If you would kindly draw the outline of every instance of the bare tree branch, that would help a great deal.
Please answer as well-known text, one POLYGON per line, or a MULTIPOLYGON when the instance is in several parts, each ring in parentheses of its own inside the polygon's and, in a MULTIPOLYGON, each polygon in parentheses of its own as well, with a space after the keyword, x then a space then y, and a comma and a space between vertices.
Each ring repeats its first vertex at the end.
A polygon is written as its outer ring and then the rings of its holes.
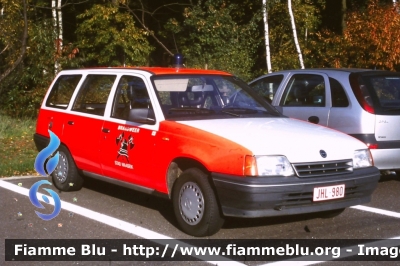
POLYGON ((7 44, 7 45, 0 53, 1 54, 7 50, 9 46, 9 44, 7 44))
POLYGON ((126 4, 120 4, 123 6, 133 15, 140 24, 145 31, 166 51, 169 55, 173 56, 173 53, 164 45, 162 41, 158 39, 154 32, 149 29, 146 25, 145 20, 145 14, 148 14, 152 16, 159 10, 162 8, 174 5, 189 5, 187 4, 174 3, 163 5, 157 8, 152 12, 149 11, 144 8, 143 1, 139 0, 141 7, 141 9, 132 9, 126 4), (141 18, 135 13, 135 11, 140 12, 141 12, 141 18))
MULTIPOLYGON (((23 0, 23 12, 24 24, 24 28, 23 32, 21 48, 19 56, 15 62, 13 63, 11 67, 7 69, 4 73, 0 75, 0 82, 6 78, 11 72, 15 70, 16 67, 20 64, 24 57, 26 52, 26 47, 28 35, 28 28, 27 9, 27 4, 26 0, 23 0)), ((1 93, 1 89, 0 91, 1 93)))
POLYGON ((177 5, 186 6, 190 6, 189 4, 173 3, 169 4, 163 5, 157 8, 152 12, 149 14, 154 15, 159 9, 164 8, 170 6, 177 5))

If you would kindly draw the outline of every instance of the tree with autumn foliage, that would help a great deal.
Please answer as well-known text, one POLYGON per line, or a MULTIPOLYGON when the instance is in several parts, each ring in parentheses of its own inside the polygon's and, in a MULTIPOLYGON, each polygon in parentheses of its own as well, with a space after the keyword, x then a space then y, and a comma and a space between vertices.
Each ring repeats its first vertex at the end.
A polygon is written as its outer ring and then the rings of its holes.
POLYGON ((313 54, 316 58, 313 66, 326 67, 347 67, 380 69, 395 70, 400 70, 400 30, 400 23, 399 4, 388 3, 376 0, 371 0, 365 10, 361 11, 354 11, 347 14, 347 20, 346 27, 341 35, 328 31, 323 31, 316 34, 318 37, 313 42, 314 49, 310 50, 308 54, 313 54))
POLYGON ((350 64, 359 67, 373 67, 394 70, 399 66, 400 60, 400 15, 398 12, 398 3, 394 6, 391 4, 380 5, 377 0, 372 0, 364 14, 354 12, 348 15, 347 29, 345 31, 344 37, 346 42, 349 46, 348 51, 350 52, 349 57, 356 60, 350 64))

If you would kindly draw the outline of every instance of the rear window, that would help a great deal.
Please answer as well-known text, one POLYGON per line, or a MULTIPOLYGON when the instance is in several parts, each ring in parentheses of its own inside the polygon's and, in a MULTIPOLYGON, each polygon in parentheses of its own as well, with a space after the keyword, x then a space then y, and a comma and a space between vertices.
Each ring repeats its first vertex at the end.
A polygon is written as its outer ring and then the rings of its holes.
POLYGON ((400 104, 400 77, 370 77, 370 82, 379 102, 381 106, 386 107, 400 107, 399 102, 400 104))
POLYGON ((400 76, 396 75, 368 75, 361 78, 365 83, 372 98, 372 102, 375 109, 375 114, 400 114, 400 76))
POLYGON ((82 76, 83 75, 61 75, 57 80, 53 86, 49 96, 46 102, 46 106, 51 107, 62 109, 66 109, 68 106, 73 93, 82 76))

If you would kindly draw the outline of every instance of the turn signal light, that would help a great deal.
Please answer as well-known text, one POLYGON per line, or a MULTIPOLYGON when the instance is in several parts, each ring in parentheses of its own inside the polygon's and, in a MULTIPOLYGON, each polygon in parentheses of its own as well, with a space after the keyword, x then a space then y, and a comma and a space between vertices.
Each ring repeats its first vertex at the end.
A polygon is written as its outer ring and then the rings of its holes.
POLYGON ((258 175, 257 166, 256 158, 253 156, 246 155, 245 157, 244 168, 244 176, 256 176, 258 175))

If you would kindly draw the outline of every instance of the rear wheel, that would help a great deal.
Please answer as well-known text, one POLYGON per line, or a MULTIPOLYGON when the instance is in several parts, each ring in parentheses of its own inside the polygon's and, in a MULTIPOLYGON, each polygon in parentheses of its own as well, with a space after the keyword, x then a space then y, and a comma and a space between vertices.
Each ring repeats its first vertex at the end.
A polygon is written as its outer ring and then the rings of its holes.
POLYGON ((58 150, 59 154, 59 161, 57 166, 51 175, 52 177, 53 183, 55 187, 62 191, 73 191, 81 189, 83 185, 83 179, 80 175, 74 161, 67 148, 60 146, 58 150))
POLYGON ((213 235, 222 227, 224 220, 221 214, 215 194, 209 182, 205 173, 196 168, 190 168, 182 173, 175 183, 172 192, 172 197, 174 212, 178 223, 182 231, 190 235, 199 237, 213 235))

